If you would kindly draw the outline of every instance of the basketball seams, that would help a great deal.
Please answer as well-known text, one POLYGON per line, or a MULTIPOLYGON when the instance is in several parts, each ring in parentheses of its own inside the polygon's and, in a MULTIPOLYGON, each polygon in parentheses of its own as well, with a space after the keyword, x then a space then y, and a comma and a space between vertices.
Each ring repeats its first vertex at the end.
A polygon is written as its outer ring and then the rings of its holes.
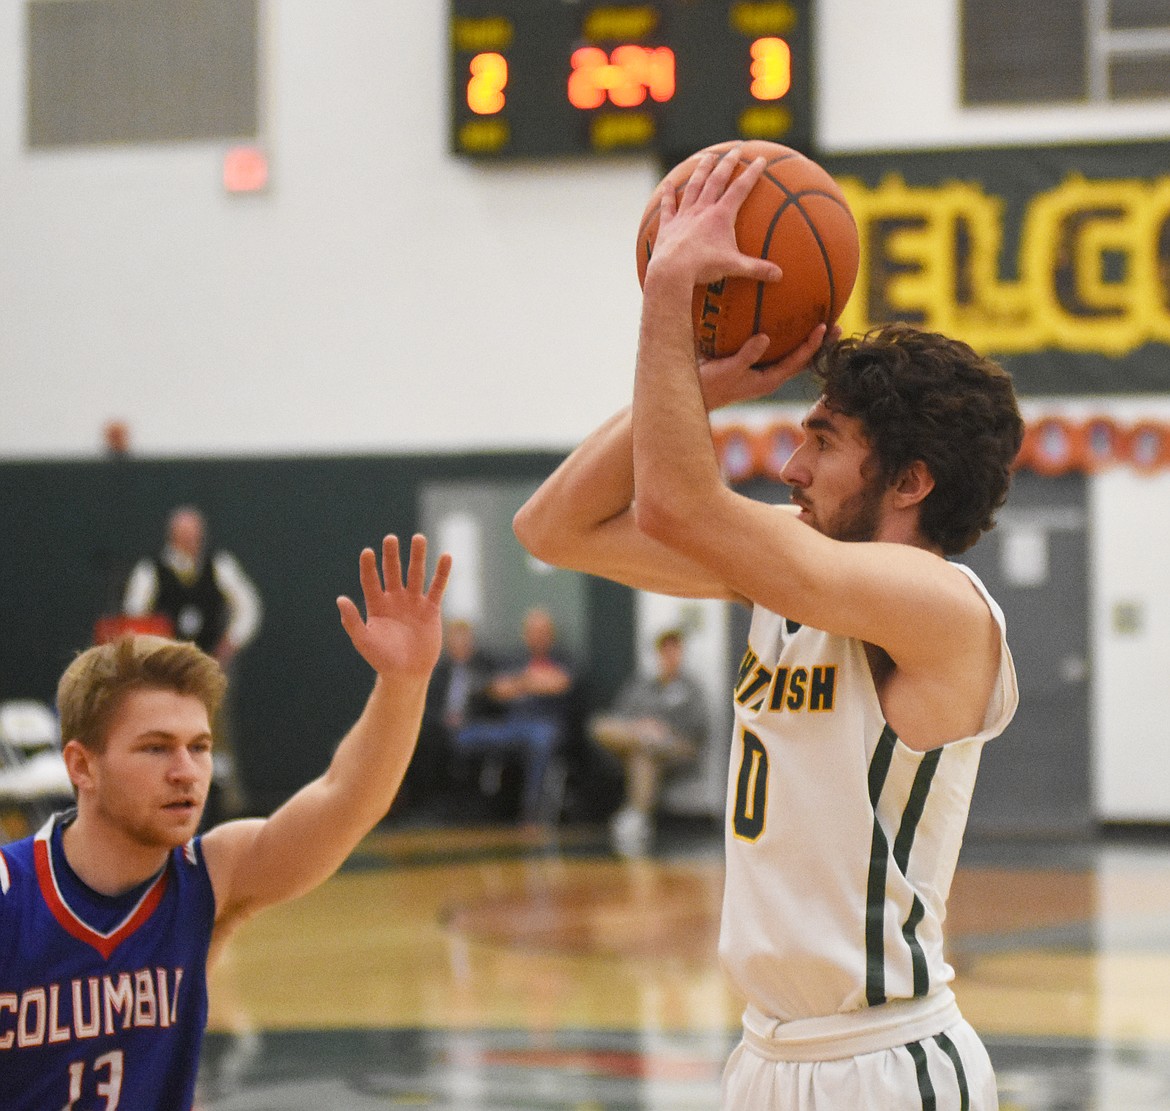
POLYGON ((831 313, 836 301, 836 281, 832 261, 821 230, 817 223, 799 201, 794 199, 793 206, 805 222, 819 250, 824 267, 829 289, 829 309, 831 313))
POLYGON ((765 171, 761 180, 767 180, 791 199, 796 200, 806 197, 823 197, 852 215, 848 205, 840 194, 827 189, 816 187, 809 187, 794 189, 765 171))
MULTIPOLYGON (((794 190, 772 175, 766 169, 762 179, 771 183, 785 197, 785 201, 777 207, 763 241, 762 257, 769 258, 771 240, 781 216, 790 206, 798 212, 808 228, 820 254, 828 287, 829 306, 830 313, 836 302, 836 281, 832 260, 819 227, 802 202, 806 198, 819 197, 835 205, 851 216, 848 206, 837 196, 825 189, 810 188, 794 190)), ((757 282, 753 327, 755 331, 759 331, 765 291, 767 283, 757 282)), ((774 160, 769 166, 791 160, 791 155, 774 160)))
POLYGON ((806 198, 819 198, 831 203, 852 217, 852 213, 847 203, 840 197, 829 191, 817 189, 806 189, 798 191, 793 191, 785 187, 782 183, 776 182, 772 179, 768 179, 779 188, 783 190, 790 199, 798 203, 806 198))
POLYGON ((821 254, 828 285, 828 308, 831 313, 836 301, 836 284, 833 265, 820 229, 805 210, 797 203, 795 207, 805 221, 821 254))
MULTIPOLYGON (((795 206, 795 202, 792 196, 788 191, 780 188, 786 199, 775 209, 762 241, 760 251, 760 256, 767 259, 771 258, 770 249, 773 237, 783 215, 791 206, 795 206)), ((755 308, 753 316, 753 334, 759 333, 760 329, 764 299, 767 287, 771 283, 756 281, 756 287, 755 308)))
MULTIPOLYGON (((764 175, 768 176, 773 166, 777 166, 798 159, 802 159, 805 157, 797 152, 791 152, 791 153, 773 158, 767 161, 765 166, 764 175)), ((754 161, 754 158, 743 158, 739 160, 741 165, 748 166, 754 161)))
MULTIPOLYGON (((831 312, 836 300, 836 282, 831 258, 818 225, 800 201, 804 197, 819 196, 836 203, 836 198, 822 190, 807 190, 797 193, 771 178, 767 179, 783 193, 784 200, 774 211, 761 244, 760 257, 770 259, 772 239, 784 214, 790 210, 797 212, 812 236, 819 252, 828 289, 828 307, 831 312)), ((755 307, 753 317, 753 334, 760 331, 765 293, 769 283, 758 280, 756 284, 755 307)))

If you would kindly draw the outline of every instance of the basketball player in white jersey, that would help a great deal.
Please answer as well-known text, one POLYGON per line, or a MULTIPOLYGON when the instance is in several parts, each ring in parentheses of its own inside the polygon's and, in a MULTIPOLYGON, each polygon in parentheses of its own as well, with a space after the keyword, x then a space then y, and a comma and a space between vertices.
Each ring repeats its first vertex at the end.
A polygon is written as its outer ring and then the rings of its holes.
POLYGON ((726 881, 719 956, 746 1003, 743 1037, 724 1070, 723 1107, 729 1111, 986 1111, 998 1107, 994 1074, 985 1049, 956 1006, 941 928, 983 743, 1005 729, 1018 697, 1002 613, 971 571, 948 559, 973 545, 1005 498, 1023 429, 1009 376, 963 344, 899 324, 847 341, 819 326, 800 350, 764 372, 751 368, 767 341, 757 336, 732 358, 697 366, 691 320, 692 289, 728 275, 774 281, 776 266, 738 254, 734 215, 762 169, 762 160, 729 184, 736 151, 702 160, 677 203, 668 192, 645 285, 633 404, 587 438, 520 511, 514 525, 521 542, 540 559, 660 593, 742 601, 754 611, 737 684, 726 823, 726 881), (706 414, 725 403, 766 395, 811 361, 822 395, 803 421, 804 439, 783 469, 795 507, 764 505, 737 494, 722 481, 706 414))

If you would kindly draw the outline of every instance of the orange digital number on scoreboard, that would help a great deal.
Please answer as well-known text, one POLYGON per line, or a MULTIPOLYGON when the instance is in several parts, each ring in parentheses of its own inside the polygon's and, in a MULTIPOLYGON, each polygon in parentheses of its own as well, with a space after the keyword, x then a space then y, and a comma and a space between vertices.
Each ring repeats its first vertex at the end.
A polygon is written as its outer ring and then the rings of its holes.
POLYGON ((567 97, 575 108, 586 110, 600 107, 608 101, 617 107, 635 107, 643 103, 648 95, 659 104, 669 101, 675 94, 675 54, 668 47, 645 47, 633 44, 616 46, 609 55, 599 47, 582 47, 573 52, 570 59, 571 70, 567 84, 567 97))
POLYGON ((751 43, 750 52, 752 60, 750 70, 752 79, 750 89, 752 96, 759 100, 776 100, 786 95, 791 88, 792 68, 790 46, 784 39, 776 37, 761 37, 751 43))
POLYGON ((470 77, 466 89, 467 106, 478 115, 488 115, 500 112, 505 106, 505 90, 508 78, 508 65, 504 55, 494 52, 484 52, 475 55, 469 62, 470 77))

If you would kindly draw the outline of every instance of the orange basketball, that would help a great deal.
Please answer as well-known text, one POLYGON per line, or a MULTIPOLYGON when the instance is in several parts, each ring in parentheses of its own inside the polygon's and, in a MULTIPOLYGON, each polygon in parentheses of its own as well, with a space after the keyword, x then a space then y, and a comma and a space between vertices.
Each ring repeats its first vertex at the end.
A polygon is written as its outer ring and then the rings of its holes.
POLYGON ((859 260, 859 233, 845 197, 835 180, 818 164, 797 151, 767 140, 718 143, 694 154, 673 168, 657 186, 647 205, 637 231, 637 269, 642 284, 657 233, 662 189, 673 187, 678 197, 703 153, 739 146, 740 160, 735 177, 757 157, 767 158, 767 168, 743 203, 736 221, 737 244, 742 252, 777 263, 783 271, 782 279, 770 283, 735 277, 695 288, 693 312, 697 349, 704 359, 729 355, 756 333, 765 332, 772 340, 758 366, 777 361, 796 348, 818 323, 833 325, 843 311, 856 279, 859 260))

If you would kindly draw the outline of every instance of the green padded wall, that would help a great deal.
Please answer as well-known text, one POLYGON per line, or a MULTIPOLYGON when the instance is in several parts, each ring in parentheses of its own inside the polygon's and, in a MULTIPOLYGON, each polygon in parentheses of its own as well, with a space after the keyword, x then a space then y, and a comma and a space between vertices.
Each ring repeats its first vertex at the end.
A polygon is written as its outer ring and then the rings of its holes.
MULTIPOLYGON (((238 659, 234 715, 242 773, 255 802, 268 809, 325 767, 334 744, 360 711, 371 676, 340 628, 334 598, 357 591, 357 552, 391 530, 407 536, 420 526, 422 491, 462 483, 537 484, 562 458, 548 453, 470 455, 384 456, 143 460, 116 458, 81 462, 37 461, 0 464, 0 698, 29 697, 53 701, 57 677, 76 652, 91 643, 95 619, 118 609, 123 581, 135 560, 160 548, 168 510, 183 502, 198 505, 208 518, 212 542, 233 551, 258 585, 266 608, 259 639, 238 659)), ((589 707, 605 703, 634 665, 632 592, 598 579, 586 578, 582 590, 584 618, 573 617, 573 640, 584 645, 585 698, 589 707)), ((527 557, 515 543, 517 562, 527 557)))

